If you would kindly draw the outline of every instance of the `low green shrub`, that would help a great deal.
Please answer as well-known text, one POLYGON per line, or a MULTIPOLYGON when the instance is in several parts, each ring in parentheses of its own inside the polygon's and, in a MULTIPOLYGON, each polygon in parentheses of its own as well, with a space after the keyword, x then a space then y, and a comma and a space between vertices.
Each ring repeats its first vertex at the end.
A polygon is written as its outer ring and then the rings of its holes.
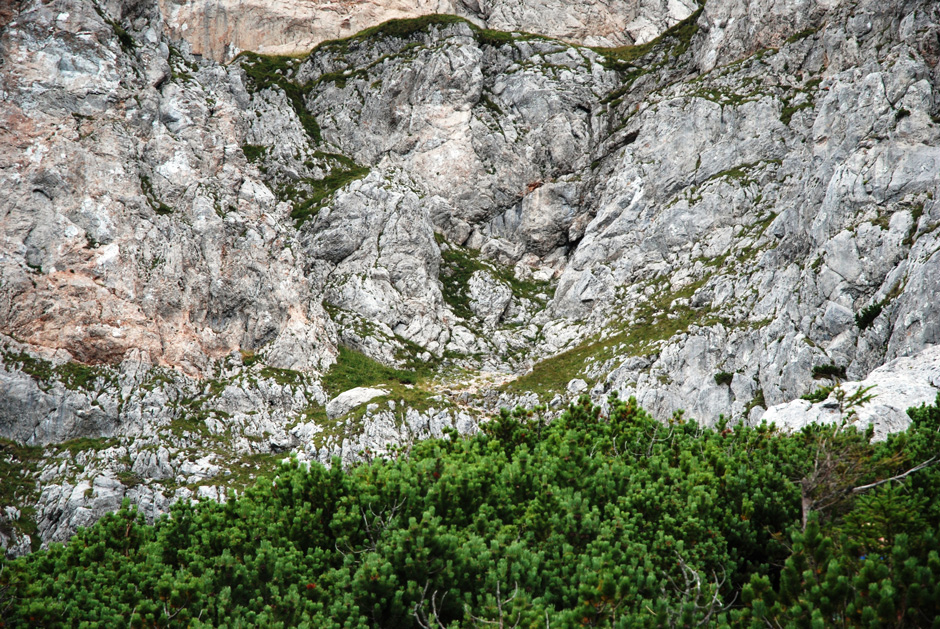
POLYGON ((911 409, 912 428, 877 444, 849 426, 810 426, 792 435, 765 425, 704 427, 678 414, 665 423, 652 418, 631 401, 611 399, 606 413, 583 398, 550 424, 535 410, 500 413, 471 438, 448 432, 444 439, 419 442, 389 458, 349 468, 291 463, 226 502, 178 503, 152 526, 128 505, 76 534, 71 541, 0 565, 0 605, 7 626, 216 626, 402 627, 499 625, 660 627, 665 626, 931 626, 940 615, 940 466, 928 464, 940 449, 940 406, 911 409))
POLYGON ((835 378, 846 379, 846 367, 832 364, 814 365, 812 372, 813 377, 818 379, 823 378, 835 378))
POLYGON ((730 385, 733 380, 733 374, 723 371, 722 371, 715 374, 714 378, 716 385, 730 385))

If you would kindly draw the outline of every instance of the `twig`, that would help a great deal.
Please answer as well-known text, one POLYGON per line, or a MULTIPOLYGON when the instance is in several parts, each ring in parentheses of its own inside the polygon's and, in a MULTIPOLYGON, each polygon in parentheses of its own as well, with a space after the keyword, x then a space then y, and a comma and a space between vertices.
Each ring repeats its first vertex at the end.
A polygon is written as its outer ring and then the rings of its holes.
POLYGON ((851 490, 852 493, 861 493, 868 490, 889 482, 902 479, 911 474, 933 464, 937 457, 935 456, 930 459, 901 474, 879 481, 866 485, 856 487, 851 490))

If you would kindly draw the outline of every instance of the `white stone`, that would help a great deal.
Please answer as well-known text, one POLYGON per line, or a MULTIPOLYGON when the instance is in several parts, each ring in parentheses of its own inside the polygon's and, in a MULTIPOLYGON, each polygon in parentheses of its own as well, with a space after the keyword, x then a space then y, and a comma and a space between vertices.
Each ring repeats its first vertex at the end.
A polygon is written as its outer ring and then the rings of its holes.
POLYGON ((365 387, 357 387, 343 392, 338 395, 327 403, 326 408, 327 415, 331 420, 342 416, 354 409, 364 404, 377 397, 388 395, 388 391, 384 389, 365 387))

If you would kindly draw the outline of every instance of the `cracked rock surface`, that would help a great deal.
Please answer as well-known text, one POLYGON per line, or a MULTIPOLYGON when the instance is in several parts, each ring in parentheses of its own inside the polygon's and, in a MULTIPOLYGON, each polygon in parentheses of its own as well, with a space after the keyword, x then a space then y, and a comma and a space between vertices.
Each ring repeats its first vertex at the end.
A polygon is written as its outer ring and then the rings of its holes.
POLYGON ((846 394, 877 384, 855 415, 880 435, 906 426, 904 410, 934 393, 936 348, 940 343, 940 4, 926 0, 845 3, 711 0, 699 11, 692 3, 511 1, 452 5, 361 3, 330 15, 324 3, 240 3, 245 21, 270 13, 264 40, 250 41, 227 3, 21 1, 0 19, 0 381, 0 452, 12 491, 0 515, 0 539, 11 555, 68 535, 129 499, 153 518, 178 499, 223 499, 289 457, 349 465, 428 436, 471 432, 501 406, 545 404, 555 414, 574 396, 633 396, 656 417, 682 410, 705 423, 772 420, 791 428, 833 416, 835 396, 812 403, 798 398, 840 381, 846 394), (233 56, 235 50, 295 51, 394 17, 455 13, 389 24, 295 57, 233 56), (284 21, 306 24, 308 10, 323 27, 302 37, 284 21))

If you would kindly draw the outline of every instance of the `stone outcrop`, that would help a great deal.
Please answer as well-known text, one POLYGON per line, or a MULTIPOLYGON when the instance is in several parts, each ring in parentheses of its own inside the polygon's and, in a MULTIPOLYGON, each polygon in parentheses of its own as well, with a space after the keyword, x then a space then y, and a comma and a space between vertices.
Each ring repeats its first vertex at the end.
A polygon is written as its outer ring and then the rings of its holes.
POLYGON ((827 424, 845 422, 860 429, 872 426, 875 439, 882 440, 889 434, 903 431, 909 427, 911 420, 907 413, 908 408, 934 403, 940 390, 940 346, 932 346, 912 356, 897 358, 872 371, 863 381, 839 383, 821 402, 801 399, 770 407, 761 419, 786 429, 798 429, 812 423, 827 424))
POLYGON ((220 499, 287 457, 346 464, 448 429, 470 434, 498 406, 545 403, 555 413, 573 396, 633 395, 657 417, 682 409, 702 422, 774 420, 789 427, 828 416, 833 401, 796 401, 833 375, 879 394, 856 411, 879 432, 903 427, 903 406, 929 400, 940 327, 935 311, 940 288, 940 6, 931 1, 838 3, 712 0, 700 11, 685 3, 514 2, 424 6, 239 3, 240 14, 223 3, 34 1, 12 4, 0 33, 0 247, 0 454, 17 462, 15 504, 3 505, 0 526, 9 553, 68 535, 129 498, 151 518, 179 499, 220 499), (315 33, 298 17, 296 32, 267 22, 272 43, 241 39, 255 11, 282 11, 376 11, 376 22, 403 12, 458 14, 392 24, 291 59, 243 55, 227 65, 216 63, 241 48, 311 43, 343 34, 342 20, 315 33), (360 351, 390 370, 369 385, 383 394, 330 410, 326 402, 343 392, 327 387, 341 345, 360 351), (604 50, 578 45, 648 40, 662 36, 647 46, 604 50), (481 27, 538 31, 506 34, 481 27))
POLYGON ((364 387, 357 387, 352 389, 345 391, 328 402, 326 406, 326 414, 329 419, 335 419, 345 415, 355 408, 364 404, 377 397, 387 395, 388 391, 383 389, 364 387))
POLYGON ((187 41, 194 53, 219 61, 228 61, 241 51, 287 55, 307 53, 321 42, 347 37, 390 20, 441 14, 461 15, 480 26, 495 30, 532 32, 570 42, 594 46, 617 46, 649 42, 667 28, 684 19, 696 9, 693 0, 583 0, 577 3, 557 0, 370 0, 351 2, 310 0, 160 0, 161 13, 171 37, 187 41))

